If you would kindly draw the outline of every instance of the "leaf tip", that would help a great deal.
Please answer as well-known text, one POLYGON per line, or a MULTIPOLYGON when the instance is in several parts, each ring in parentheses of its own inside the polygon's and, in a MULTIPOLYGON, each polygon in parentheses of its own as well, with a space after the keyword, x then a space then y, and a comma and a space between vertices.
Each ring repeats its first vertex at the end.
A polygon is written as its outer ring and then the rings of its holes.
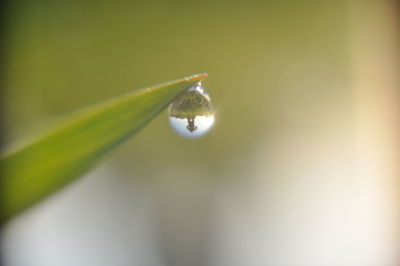
POLYGON ((199 74, 195 74, 191 76, 187 77, 187 81, 192 81, 194 80, 201 81, 207 78, 208 77, 208 73, 197 73, 199 74))

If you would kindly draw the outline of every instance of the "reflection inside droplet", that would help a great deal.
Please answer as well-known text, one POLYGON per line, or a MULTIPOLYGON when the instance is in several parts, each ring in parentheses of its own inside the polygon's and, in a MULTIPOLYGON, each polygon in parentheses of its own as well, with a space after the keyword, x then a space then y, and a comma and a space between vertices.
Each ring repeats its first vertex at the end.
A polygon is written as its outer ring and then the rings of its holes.
POLYGON ((169 109, 169 120, 172 127, 177 133, 185 137, 192 138, 197 138, 205 135, 210 130, 214 123, 214 110, 209 95, 204 91, 199 82, 199 84, 189 89, 172 102, 169 109))

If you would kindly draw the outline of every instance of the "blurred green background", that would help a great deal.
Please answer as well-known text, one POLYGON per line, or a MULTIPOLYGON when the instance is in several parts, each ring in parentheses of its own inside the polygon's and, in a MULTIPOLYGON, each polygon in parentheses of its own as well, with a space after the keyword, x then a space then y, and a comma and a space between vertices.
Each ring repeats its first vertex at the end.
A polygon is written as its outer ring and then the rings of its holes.
POLYGON ((365 261, 382 262, 380 253, 372 259, 361 255, 369 248, 370 238, 357 238, 357 222, 364 220, 354 214, 357 206, 354 194, 358 187, 353 167, 355 148, 354 123, 354 93, 351 82, 351 32, 348 1, 287 0, 275 1, 180 1, 164 0, 144 1, 9 1, 6 28, 4 91, 5 143, 10 145, 40 133, 79 109, 137 89, 200 72, 207 72, 210 76, 203 84, 217 109, 215 128, 205 137, 198 140, 184 139, 171 130, 164 112, 113 154, 107 162, 72 185, 16 219, 4 229, 3 242, 6 265, 25 266, 100 265, 220 265, 276 266, 299 265, 377 265, 365 261))
POLYGON ((147 168, 154 163, 168 164, 183 160, 189 162, 205 161, 205 167, 220 169, 235 156, 240 156, 252 149, 259 139, 265 137, 264 130, 282 122, 283 116, 276 110, 285 109, 292 104, 289 99, 277 102, 285 94, 291 94, 294 101, 309 108, 318 108, 320 102, 309 97, 342 97, 347 88, 331 90, 328 84, 321 87, 321 82, 345 83, 348 65, 345 23, 345 3, 312 1, 209 2, 161 1, 138 2, 80 1, 18 1, 11 3, 12 11, 9 19, 6 76, 7 140, 18 140, 40 129, 54 118, 73 112, 77 109, 135 89, 199 72, 209 72, 205 86, 218 110, 215 130, 208 137, 197 142, 189 142, 176 136, 168 127, 166 117, 160 117, 124 148, 125 153, 130 153, 129 160, 147 168))

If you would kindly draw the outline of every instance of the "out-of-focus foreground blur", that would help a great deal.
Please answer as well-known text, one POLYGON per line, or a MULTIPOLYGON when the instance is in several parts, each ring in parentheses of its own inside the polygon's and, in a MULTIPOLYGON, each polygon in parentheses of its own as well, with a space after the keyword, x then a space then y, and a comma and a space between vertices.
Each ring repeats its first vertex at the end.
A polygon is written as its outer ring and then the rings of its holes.
POLYGON ((115 152, 108 160, 76 182, 15 218, 2 229, 2 263, 7 266, 129 266, 395 266, 400 264, 400 252, 399 85, 399 6, 396 1, 382 0, 292 1, 184 1, 176 0, 132 1, 17 1, 9 1, 6 14, 2 102, 5 121, 4 144, 12 144, 36 135, 81 108, 142 87, 200 72, 208 72, 209 76, 204 85, 217 109, 215 128, 204 138, 197 140, 184 139, 170 129, 165 112, 115 152))

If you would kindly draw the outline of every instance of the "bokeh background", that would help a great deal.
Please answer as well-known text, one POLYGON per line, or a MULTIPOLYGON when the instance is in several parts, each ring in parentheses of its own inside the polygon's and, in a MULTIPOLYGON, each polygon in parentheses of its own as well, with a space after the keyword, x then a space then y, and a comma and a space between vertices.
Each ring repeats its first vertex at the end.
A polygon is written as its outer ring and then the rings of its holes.
POLYGON ((192 1, 168 0, 140 1, 91 1, 87 0, 29 1, 9 1, 5 15, 2 103, 4 122, 3 143, 10 146, 39 134, 79 109, 137 89, 200 72, 208 72, 209 77, 203 84, 217 109, 215 128, 205 137, 198 140, 184 139, 171 130, 164 112, 95 169, 79 180, 13 220, 2 229, 2 266, 118 266, 133 265, 166 266, 394 266, 400 263, 400 249, 399 110, 399 6, 396 1, 350 0, 320 1, 307 0, 257 1, 192 1))

